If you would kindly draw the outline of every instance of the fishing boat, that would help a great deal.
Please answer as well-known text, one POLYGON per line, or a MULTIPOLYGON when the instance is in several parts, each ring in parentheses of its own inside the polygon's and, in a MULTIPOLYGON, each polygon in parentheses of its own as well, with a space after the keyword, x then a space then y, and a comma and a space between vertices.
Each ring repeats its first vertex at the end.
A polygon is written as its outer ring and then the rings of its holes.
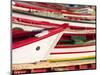
POLYGON ((49 55, 48 60, 52 62, 63 61, 69 61, 78 60, 82 60, 87 59, 87 60, 91 59, 95 59, 96 53, 95 55, 96 51, 96 47, 95 49, 96 41, 95 42, 96 38, 95 29, 84 29, 83 27, 83 30, 80 26, 77 30, 77 28, 71 28, 70 25, 68 30, 67 28, 64 32, 64 33, 60 39, 55 47, 55 49, 51 50, 51 54, 49 55))
POLYGON ((50 3, 44 4, 45 5, 49 5, 49 7, 44 7, 43 5, 42 3, 34 2, 30 3, 32 2, 22 2, 18 1, 20 2, 13 1, 12 9, 14 12, 18 12, 19 13, 31 15, 35 16, 39 16, 42 17, 55 19, 67 21, 78 22, 86 23, 95 24, 95 20, 96 20, 95 14, 93 14, 95 10, 96 9, 92 9, 92 8, 88 6, 89 7, 83 7, 79 9, 80 5, 79 8, 77 4, 76 6, 78 7, 76 8, 74 9, 74 6, 73 9, 74 11, 70 10, 72 11, 68 10, 70 9, 71 6, 69 4, 70 7, 68 8, 67 6, 65 10, 65 7, 67 5, 63 5, 63 4, 58 6, 59 8, 59 6, 63 8, 58 10, 57 9, 57 3, 55 7, 53 6, 56 4, 48 4, 50 3), (76 9, 78 10, 75 11, 75 10, 76 9))
POLYGON ((12 62, 13 64, 24 63, 32 63, 37 62, 42 60, 46 60, 47 55, 49 55, 50 51, 51 50, 53 49, 62 35, 64 30, 68 27, 68 24, 64 24, 60 25, 52 23, 42 21, 38 21, 22 18, 18 17, 14 17, 13 15, 12 20, 12 62))

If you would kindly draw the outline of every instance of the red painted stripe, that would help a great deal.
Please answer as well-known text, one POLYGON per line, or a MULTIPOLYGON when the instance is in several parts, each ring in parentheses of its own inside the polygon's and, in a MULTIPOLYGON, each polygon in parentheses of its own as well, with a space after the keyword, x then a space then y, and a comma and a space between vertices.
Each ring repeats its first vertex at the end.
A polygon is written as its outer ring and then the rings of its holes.
POLYGON ((77 36, 75 35, 80 36, 94 36, 92 37, 96 36, 96 33, 87 33, 89 32, 82 34, 77 33, 79 34, 71 33, 65 33, 64 32, 63 37, 72 36, 77 36))
POLYGON ((46 26, 50 26, 48 27, 53 26, 58 27, 62 25, 58 24, 57 24, 44 21, 40 21, 28 19, 24 18, 16 17, 13 16, 12 18, 12 22, 15 22, 16 24, 16 20, 18 22, 27 23, 27 25, 28 26, 31 26, 29 25, 28 24, 32 24, 34 25, 30 25, 33 26, 35 25, 33 24, 37 24, 37 26, 42 26, 42 25, 46 26))
POLYGON ((94 63, 95 64, 91 64, 91 68, 89 69, 96 69, 96 64, 94 63))
POLYGON ((95 52, 97 51, 94 50, 92 51, 86 51, 74 52, 52 52, 50 53, 51 55, 56 54, 72 54, 83 53, 95 52))
POLYGON ((88 65, 84 64, 79 66, 80 70, 83 70, 88 69, 88 65))
POLYGON ((15 75, 20 74, 26 74, 27 72, 27 70, 18 70, 14 71, 14 73, 15 75))
POLYGON ((73 30, 96 30, 96 28, 90 27, 81 27, 81 25, 79 26, 71 26, 70 24, 69 28, 73 30))
POLYGON ((48 70, 44 69, 33 69, 35 70, 31 70, 31 72, 39 73, 40 72, 46 72, 48 70))
POLYGON ((67 11, 59 11, 61 10, 57 11, 59 10, 49 9, 48 10, 46 9, 37 7, 31 6, 24 4, 16 2, 14 3, 16 3, 15 6, 26 8, 39 10, 52 12, 58 12, 67 14, 78 15, 85 15, 83 16, 87 15, 86 16, 90 15, 91 17, 91 14, 85 14, 75 13, 67 11))
POLYGON ((81 47, 93 46, 97 44, 90 44, 88 45, 76 45, 66 46, 68 45, 61 46, 59 45, 54 48, 70 48, 81 47))
MULTIPOLYGON (((56 34, 60 32, 61 32, 68 27, 68 24, 62 24, 61 27, 56 28, 49 31, 49 34, 46 35, 38 38, 31 38, 18 42, 17 42, 12 45, 12 46, 13 51, 16 47, 17 48, 30 44, 41 40, 56 34)), ((46 22, 47 25, 50 23, 46 22)), ((41 24, 41 22, 37 23, 40 24, 41 24)), ((35 22, 34 20, 33 23, 35 22)), ((31 21, 32 21, 32 20, 31 19, 31 21)))

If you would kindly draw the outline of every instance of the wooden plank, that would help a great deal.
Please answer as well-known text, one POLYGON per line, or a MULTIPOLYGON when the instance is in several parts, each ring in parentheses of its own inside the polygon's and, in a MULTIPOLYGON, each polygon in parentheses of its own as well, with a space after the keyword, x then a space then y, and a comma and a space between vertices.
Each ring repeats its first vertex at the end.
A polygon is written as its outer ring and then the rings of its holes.
POLYGON ((13 64, 12 66, 12 70, 16 70, 29 69, 33 69, 46 68, 60 67, 67 66, 77 65, 88 64, 95 63, 95 60, 81 60, 79 61, 78 59, 77 61, 73 61, 59 62, 46 62, 48 61, 34 63, 32 64, 13 64))

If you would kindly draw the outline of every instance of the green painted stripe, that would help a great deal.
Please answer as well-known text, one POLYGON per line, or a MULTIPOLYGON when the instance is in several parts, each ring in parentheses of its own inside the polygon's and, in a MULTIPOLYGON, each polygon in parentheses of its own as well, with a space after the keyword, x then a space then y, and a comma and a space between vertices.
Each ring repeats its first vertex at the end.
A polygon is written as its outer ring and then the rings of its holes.
POLYGON ((57 60, 53 60, 55 59, 51 60, 53 59, 47 60, 50 62, 60 62, 71 61, 82 60, 95 60, 97 58, 93 57, 91 58, 77 59, 69 60, 64 59, 66 60, 59 60, 61 59, 57 60))
POLYGON ((75 22, 82 23, 95 24, 97 22, 92 22, 80 21, 74 21, 62 19, 60 19, 52 17, 45 16, 32 14, 33 13, 29 13, 25 11, 26 12, 19 10, 21 11, 17 10, 18 11, 14 10, 13 11, 17 13, 25 14, 33 16, 36 16, 46 18, 57 20, 59 20, 71 22, 75 22))

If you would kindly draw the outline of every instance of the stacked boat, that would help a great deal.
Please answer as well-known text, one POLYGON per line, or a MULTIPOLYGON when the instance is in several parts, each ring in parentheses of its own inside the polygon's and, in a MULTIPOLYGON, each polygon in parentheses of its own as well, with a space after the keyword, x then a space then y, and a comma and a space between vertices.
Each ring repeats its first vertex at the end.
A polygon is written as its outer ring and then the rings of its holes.
POLYGON ((85 5, 62 4, 58 3, 53 3, 35 2, 31 2, 13 1, 12 6, 13 15, 12 20, 12 32, 14 33, 13 36, 13 66, 12 66, 14 75, 15 74, 28 73, 39 73, 48 72, 63 71, 92 69, 95 69, 96 67, 96 25, 95 6, 85 5), (33 34, 33 33, 37 33, 38 34, 33 34))
POLYGON ((96 38, 95 29, 85 29, 87 30, 83 29, 84 30, 80 29, 82 30, 73 29, 75 30, 71 29, 67 29, 67 31, 66 29, 63 35, 56 46, 54 50, 52 50, 51 55, 49 57, 49 61, 64 61, 79 60, 86 60, 93 59, 94 61, 95 57, 95 48, 96 50, 95 45, 95 40, 96 38))
POLYGON ((73 5, 69 4, 68 6, 68 4, 50 3, 34 2, 20 2, 16 1, 18 2, 13 2, 12 8, 14 12, 19 12, 19 13, 31 15, 36 16, 42 17, 55 19, 67 21, 81 22, 90 23, 94 24, 95 22, 95 18, 96 20, 95 15, 95 6, 91 6, 79 5, 73 5))

